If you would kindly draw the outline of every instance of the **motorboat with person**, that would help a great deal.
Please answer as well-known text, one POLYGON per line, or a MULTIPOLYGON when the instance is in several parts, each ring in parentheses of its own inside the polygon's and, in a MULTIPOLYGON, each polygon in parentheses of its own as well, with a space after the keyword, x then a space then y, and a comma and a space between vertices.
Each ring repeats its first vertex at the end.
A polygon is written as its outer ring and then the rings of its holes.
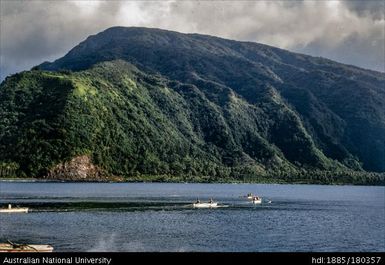
POLYGON ((194 204, 193 202, 193 207, 196 208, 214 208, 218 207, 218 203, 216 202, 211 198, 208 202, 201 202, 198 198, 194 204))
POLYGON ((261 204, 262 202, 262 197, 257 196, 253 196, 252 201, 253 204, 261 204))

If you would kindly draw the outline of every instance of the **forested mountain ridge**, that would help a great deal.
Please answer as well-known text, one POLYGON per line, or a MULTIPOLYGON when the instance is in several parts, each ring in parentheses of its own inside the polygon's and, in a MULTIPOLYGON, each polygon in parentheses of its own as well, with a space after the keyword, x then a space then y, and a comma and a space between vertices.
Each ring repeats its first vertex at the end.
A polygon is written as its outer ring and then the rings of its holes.
POLYGON ((385 172, 385 74, 337 63, 326 59, 307 56, 256 43, 240 42, 196 34, 184 34, 156 29, 115 27, 88 38, 63 57, 52 63, 44 63, 33 70, 8 77, 0 86, 0 161, 5 165, 13 165, 15 172, 29 176, 46 176, 76 179, 76 173, 66 171, 73 159, 86 156, 93 169, 92 174, 85 170, 84 179, 112 175, 132 179, 140 179, 146 176, 174 176, 178 179, 214 181, 234 179, 251 181, 261 179, 284 179, 288 181, 375 183, 383 181, 383 175, 368 172, 385 172))

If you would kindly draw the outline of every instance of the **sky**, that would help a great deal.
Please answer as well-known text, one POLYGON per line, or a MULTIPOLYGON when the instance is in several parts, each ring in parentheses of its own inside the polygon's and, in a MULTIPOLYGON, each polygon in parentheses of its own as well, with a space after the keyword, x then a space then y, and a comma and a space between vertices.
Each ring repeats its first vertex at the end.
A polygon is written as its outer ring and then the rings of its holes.
POLYGON ((0 80, 11 74, 26 70, 45 61, 52 61, 66 54, 69 50, 88 37, 113 26, 138 26, 159 28, 188 33, 202 33, 236 40, 257 42, 315 56, 321 56, 347 64, 351 64, 364 68, 385 72, 385 0, 347 0, 343 1, 327 0, 308 0, 230 1, 209 0, 201 1, 177 0, 171 1, 117 1, 81 0, 77 1, 55 0, 0 0, 0 80))

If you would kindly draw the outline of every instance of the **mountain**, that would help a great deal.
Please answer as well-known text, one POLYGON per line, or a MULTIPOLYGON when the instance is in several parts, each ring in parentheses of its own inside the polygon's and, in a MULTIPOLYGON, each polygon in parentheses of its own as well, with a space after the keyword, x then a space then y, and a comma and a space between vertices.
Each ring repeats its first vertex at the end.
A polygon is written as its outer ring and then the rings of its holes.
POLYGON ((139 179, 210 181, 241 180, 253 181, 264 180, 275 180, 315 182, 383 183, 385 167, 385 74, 310 56, 294 53, 262 44, 236 41, 198 34, 185 34, 157 29, 113 27, 89 37, 63 57, 51 63, 46 62, 28 71, 9 76, 0 86, 0 175, 14 174, 67 179, 105 179, 111 176, 122 177, 128 180, 139 179))

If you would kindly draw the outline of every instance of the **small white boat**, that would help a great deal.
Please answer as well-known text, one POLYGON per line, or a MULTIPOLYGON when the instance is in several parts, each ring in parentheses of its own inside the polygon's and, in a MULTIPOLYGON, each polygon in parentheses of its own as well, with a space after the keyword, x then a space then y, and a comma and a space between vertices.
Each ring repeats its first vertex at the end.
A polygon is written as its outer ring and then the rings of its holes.
POLYGON ((0 213, 27 213, 29 209, 30 208, 24 207, 22 207, 12 208, 12 205, 10 204, 8 204, 8 208, 4 208, 0 209, 0 213))
POLYGON ((16 244, 9 241, 9 243, 0 243, 0 252, 51 252, 53 251, 53 247, 50 245, 44 245, 24 244, 16 244))
POLYGON ((214 208, 218 207, 218 203, 213 201, 213 200, 208 201, 210 202, 200 202, 198 199, 194 204, 193 202, 193 207, 196 208, 214 208))
POLYGON ((198 208, 213 208, 218 207, 218 204, 215 202, 211 203, 195 203, 194 202, 193 207, 198 208))
POLYGON ((262 197, 254 196, 252 199, 252 203, 255 204, 261 204, 262 202, 262 197))

